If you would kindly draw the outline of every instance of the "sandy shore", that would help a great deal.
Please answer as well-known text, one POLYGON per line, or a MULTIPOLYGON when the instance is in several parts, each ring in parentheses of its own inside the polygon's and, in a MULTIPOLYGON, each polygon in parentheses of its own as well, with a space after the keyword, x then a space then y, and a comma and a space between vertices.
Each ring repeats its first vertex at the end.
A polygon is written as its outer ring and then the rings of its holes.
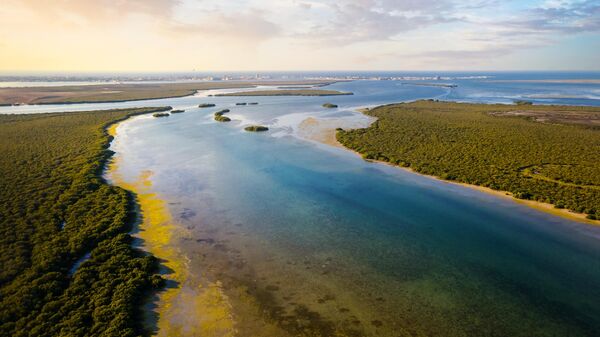
POLYGON ((342 92, 335 90, 311 89, 300 89, 298 90, 267 90, 245 91, 236 92, 230 93, 216 94, 217 97, 241 96, 327 96, 354 95, 350 92, 342 92))
POLYGON ((351 129, 368 127, 375 119, 360 120, 344 119, 318 119, 314 117, 308 117, 299 124, 297 132, 300 137, 333 146, 346 149, 342 144, 337 141, 336 136, 336 128, 340 128, 351 129))
MULTIPOLYGON (((510 192, 494 190, 486 187, 464 183, 445 180, 440 177, 422 174, 411 169, 391 164, 387 162, 372 160, 367 160, 371 162, 389 165, 415 174, 419 174, 448 184, 452 184, 470 188, 502 198, 507 198, 519 203, 535 209, 568 219, 595 225, 600 225, 600 221, 596 220, 587 219, 585 214, 572 212, 566 209, 560 209, 556 208, 551 204, 530 200, 526 200, 514 198, 510 192)), ((308 117, 299 126, 299 136, 325 144, 345 149, 354 153, 362 158, 361 154, 342 145, 336 138, 336 128, 341 127, 346 129, 353 128, 346 125, 341 125, 340 121, 332 120, 323 121, 312 117, 308 117)), ((367 127, 368 125, 357 126, 360 127, 367 127)), ((363 110, 358 111, 363 113, 363 110)))

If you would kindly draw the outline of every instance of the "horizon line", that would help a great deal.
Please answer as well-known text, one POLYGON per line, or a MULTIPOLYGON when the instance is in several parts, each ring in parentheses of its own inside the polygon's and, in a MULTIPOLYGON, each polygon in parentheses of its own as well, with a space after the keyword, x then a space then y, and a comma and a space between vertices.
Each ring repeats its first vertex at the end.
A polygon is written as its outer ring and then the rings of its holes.
POLYGON ((534 69, 530 70, 516 69, 488 70, 484 69, 468 70, 453 70, 449 69, 441 70, 424 69, 412 70, 388 70, 376 69, 346 70, 327 69, 323 70, 190 70, 186 71, 182 70, 161 70, 157 71, 145 70, 139 70, 125 71, 121 70, 109 71, 72 71, 36 70, 26 71, 22 70, 16 71, 8 71, 0 70, 0 76, 15 76, 38 75, 49 75, 72 74, 105 75, 128 74, 191 74, 196 73, 200 74, 213 73, 312 73, 325 72, 348 73, 385 72, 391 72, 395 73, 404 72, 410 73, 413 72, 449 72, 462 73, 485 72, 492 73, 523 72, 533 73, 550 72, 556 73, 567 72, 590 73, 600 72, 600 69, 595 70, 573 69, 534 69))

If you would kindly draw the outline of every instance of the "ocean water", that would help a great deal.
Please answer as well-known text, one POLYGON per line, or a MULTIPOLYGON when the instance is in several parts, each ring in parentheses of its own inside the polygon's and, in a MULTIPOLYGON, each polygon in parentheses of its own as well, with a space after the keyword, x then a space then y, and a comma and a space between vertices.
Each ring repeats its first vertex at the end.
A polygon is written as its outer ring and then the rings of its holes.
POLYGON ((182 98, 119 103, 0 107, 2 113, 21 113, 86 110, 119 107, 170 105, 187 112, 164 118, 139 116, 120 124, 112 149, 116 152, 117 172, 125 181, 134 182, 142 172, 151 172, 152 190, 165 201, 177 224, 188 234, 171 238, 186 260, 191 277, 182 289, 209 281, 220 281, 231 305, 240 336, 264 335, 264 325, 272 324, 280 328, 273 336, 289 335, 408 336, 599 336, 600 324, 600 228, 543 213, 506 199, 425 177, 382 164, 368 163, 349 151, 303 138, 299 133, 300 125, 308 117, 342 126, 354 123, 367 125, 370 120, 354 110, 362 107, 426 98, 463 101, 509 103, 516 99, 528 99, 540 104, 575 104, 600 105, 600 84, 527 82, 509 82, 525 79, 579 78, 581 74, 496 74, 494 78, 438 80, 434 83, 457 84, 456 88, 412 85, 403 80, 339 82, 326 88, 355 92, 353 96, 327 97, 207 97, 220 91, 208 91, 182 98), (238 292, 244 288, 262 313, 255 317, 246 310, 247 301, 238 292), (225 108, 230 108, 231 123, 213 122, 212 112, 225 108), (247 133, 242 126, 255 123, 267 125, 272 129, 265 133, 247 133), (202 101, 218 104, 213 110, 196 108, 202 101), (320 106, 327 101, 340 105, 338 109, 325 109, 320 106), (236 106, 235 102, 259 102, 257 106, 236 106))

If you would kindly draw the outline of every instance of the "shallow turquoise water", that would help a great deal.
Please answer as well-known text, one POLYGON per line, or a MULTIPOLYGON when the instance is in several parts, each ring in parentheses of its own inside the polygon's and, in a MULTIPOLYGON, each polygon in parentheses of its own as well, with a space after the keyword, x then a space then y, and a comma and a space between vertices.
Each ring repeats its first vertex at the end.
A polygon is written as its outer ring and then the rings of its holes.
MULTIPOLYGON (((353 91, 355 96, 333 97, 277 97, 273 98, 195 97, 151 101, 156 104, 188 109, 185 113, 159 119, 142 115, 122 124, 113 147, 119 157, 120 171, 131 182, 144 170, 152 170, 154 188, 167 202, 181 225, 191 230, 194 240, 214 239, 221 242, 245 261, 244 272, 263 278, 265 284, 276 283, 293 301, 274 296, 279 305, 289 308, 300 303, 342 325, 359 317, 356 329, 367 335, 492 336, 600 336, 600 228, 570 221, 467 188, 438 181, 381 164, 367 163, 348 151, 311 142, 297 136, 297 123, 310 116, 328 120, 361 120, 353 108, 423 98, 508 102, 515 93, 577 92, 598 90, 598 86, 563 85, 466 83, 457 89, 408 86, 386 81, 361 81, 331 85, 336 89, 353 91), (231 108, 232 123, 215 123, 211 112, 225 107, 231 108), (257 122, 272 127, 268 133, 247 133, 242 130, 244 123, 257 122), (333 303, 316 304, 319 291, 334 294, 333 303), (216 102, 216 109, 193 109, 200 102, 216 102), (328 110, 320 108, 326 100, 340 105, 340 109, 328 110), (259 101, 259 106, 236 107, 237 101, 259 101), (348 313, 336 313, 339 308, 348 308, 348 313)), ((203 264, 195 256, 198 243, 181 245, 201 272, 203 264)), ((92 105, 98 108, 148 105, 138 102, 92 105)), ((600 105, 598 100, 587 98, 585 104, 600 105)), ((229 274, 243 273, 227 269, 229 274)))

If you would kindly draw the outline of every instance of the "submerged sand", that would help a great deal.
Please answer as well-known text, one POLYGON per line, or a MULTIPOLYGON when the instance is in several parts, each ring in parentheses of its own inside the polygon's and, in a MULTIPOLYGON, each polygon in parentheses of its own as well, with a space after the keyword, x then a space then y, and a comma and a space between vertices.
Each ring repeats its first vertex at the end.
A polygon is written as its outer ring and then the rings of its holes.
MULTIPOLYGON (((299 255, 287 255, 283 252, 265 250, 262 242, 245 231, 243 224, 220 223, 210 224, 175 216, 178 203, 170 198, 168 202, 153 190, 152 171, 144 171, 133 181, 128 181, 119 173, 119 156, 109 166, 108 174, 113 183, 136 194, 141 218, 138 232, 133 234, 140 240, 141 247, 161 260, 163 276, 167 279, 167 288, 158 294, 148 306, 147 325, 154 329, 157 336, 250 336, 273 337, 302 335, 333 336, 391 335, 394 326, 381 327, 380 320, 394 321, 394 310, 380 309, 381 305, 393 307, 393 302, 382 303, 383 294, 362 294, 351 280, 358 278, 353 273, 365 273, 369 271, 348 270, 332 256, 318 257, 299 255), (340 280, 330 275, 350 275, 340 280), (392 316, 382 317, 383 311, 392 316)), ((113 124, 108 131, 114 136, 118 136, 118 126, 113 124)))
MULTIPOLYGON (((115 157, 107 173, 115 184, 136 193, 142 219, 136 237, 140 239, 141 247, 162 260, 162 273, 168 281, 168 287, 154 298, 148 310, 148 325, 154 328, 157 336, 285 336, 299 335, 330 336, 391 336, 411 326, 411 322, 422 318, 423 299, 409 295, 429 291, 436 292, 426 280, 418 280, 405 284, 404 293, 411 299, 409 307, 377 289, 390 289, 392 280, 380 279, 380 284, 366 285, 355 283, 372 271, 355 266, 350 267, 333 253, 321 256, 313 256, 306 252, 287 254, 271 247, 267 250, 264 243, 258 239, 241 223, 207 223, 200 214, 198 218, 187 219, 179 214, 178 202, 170 197, 168 201, 154 190, 152 171, 144 171, 131 181, 124 178, 119 171, 119 157, 115 157)), ((369 126, 370 121, 348 118, 323 118, 308 117, 298 127, 297 134, 302 138, 337 147, 343 147, 335 138, 336 128, 356 128, 369 126)), ((517 200, 548 212, 586 222, 583 216, 556 209, 547 204, 517 200)), ((509 197, 505 193, 477 186, 460 184, 502 197, 509 197)), ((114 136, 118 136, 118 125, 112 125, 108 131, 114 136)), ((445 303, 429 303, 441 307, 445 303)), ((435 325, 443 322, 431 322, 435 325)))
POLYGON ((374 119, 370 119, 366 120, 362 119, 352 119, 348 118, 332 119, 320 119, 313 117, 308 117, 301 122, 298 126, 297 135, 302 138, 337 147, 346 148, 336 140, 336 128, 351 129, 368 127, 374 119))

